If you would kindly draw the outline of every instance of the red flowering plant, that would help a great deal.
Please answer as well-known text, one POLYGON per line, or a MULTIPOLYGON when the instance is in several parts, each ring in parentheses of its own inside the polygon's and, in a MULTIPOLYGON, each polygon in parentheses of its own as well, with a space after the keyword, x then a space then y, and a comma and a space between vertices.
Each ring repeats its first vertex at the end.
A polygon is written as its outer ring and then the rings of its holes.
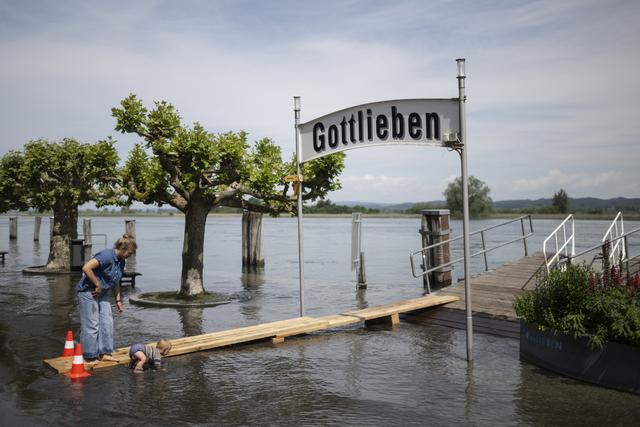
POLYGON ((567 265, 564 270, 554 270, 540 281, 536 288, 525 292, 515 298, 514 306, 517 315, 522 321, 536 325, 541 330, 554 330, 577 338, 586 337, 593 348, 601 348, 608 340, 640 347, 640 273, 632 274, 624 273, 621 265, 610 266, 609 255, 610 244, 603 244, 603 267, 600 273, 585 265, 567 265))

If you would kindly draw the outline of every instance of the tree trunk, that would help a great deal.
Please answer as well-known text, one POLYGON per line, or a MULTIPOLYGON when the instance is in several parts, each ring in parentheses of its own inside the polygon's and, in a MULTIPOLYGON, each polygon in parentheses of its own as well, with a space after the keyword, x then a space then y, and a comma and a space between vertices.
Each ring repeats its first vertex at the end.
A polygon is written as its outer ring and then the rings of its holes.
POLYGON ((185 224, 184 239, 182 255, 182 270, 180 295, 193 296, 201 294, 205 292, 203 284, 203 260, 205 229, 206 221, 210 208, 209 204, 192 199, 185 213, 185 224))
POLYGON ((54 218, 53 235, 48 259, 46 269, 69 271, 71 266, 70 251, 70 241, 77 238, 78 206, 58 200, 53 206, 54 218))

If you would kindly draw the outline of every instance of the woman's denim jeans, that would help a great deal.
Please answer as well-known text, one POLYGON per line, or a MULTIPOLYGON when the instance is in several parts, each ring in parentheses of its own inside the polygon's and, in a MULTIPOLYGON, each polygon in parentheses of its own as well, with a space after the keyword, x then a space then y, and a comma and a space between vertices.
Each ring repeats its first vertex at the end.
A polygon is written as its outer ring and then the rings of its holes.
POLYGON ((104 291, 98 298, 94 298, 91 291, 78 292, 79 308, 81 328, 80 340, 85 358, 95 358, 103 354, 111 354, 113 351, 113 319, 109 291, 104 291))

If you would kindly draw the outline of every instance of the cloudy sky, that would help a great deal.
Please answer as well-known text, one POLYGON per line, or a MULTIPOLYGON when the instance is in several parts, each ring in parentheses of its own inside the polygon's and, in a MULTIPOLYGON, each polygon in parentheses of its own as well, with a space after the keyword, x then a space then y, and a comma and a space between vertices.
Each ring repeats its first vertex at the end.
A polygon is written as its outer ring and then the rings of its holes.
MULTIPOLYGON (((212 132, 246 130, 252 139, 271 137, 287 155, 294 151, 292 96, 302 96, 302 122, 353 105, 389 99, 457 97, 455 58, 464 57, 467 62, 467 117, 469 173, 489 184, 493 200, 548 197, 563 187, 571 197, 640 197, 640 109, 636 104, 640 96, 640 2, 632 0, 524 1, 240 1, 0 1, 0 156, 32 139, 73 137, 89 143, 113 135, 123 160, 137 139, 116 133, 110 109, 132 92, 151 105, 154 100, 167 100, 175 105, 186 123, 199 122, 212 132)), ((350 150, 342 177, 343 189, 330 195, 333 201, 407 202, 441 199, 444 188, 459 172, 459 157, 441 148, 404 146, 350 150)))

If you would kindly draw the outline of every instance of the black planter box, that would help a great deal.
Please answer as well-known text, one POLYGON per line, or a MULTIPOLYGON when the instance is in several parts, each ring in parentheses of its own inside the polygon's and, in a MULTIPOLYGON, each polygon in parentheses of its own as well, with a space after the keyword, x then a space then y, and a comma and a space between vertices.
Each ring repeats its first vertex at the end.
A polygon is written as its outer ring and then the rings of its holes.
POLYGON ((606 344, 601 350, 590 350, 587 339, 578 339, 551 331, 539 331, 536 326, 521 322, 520 343, 520 355, 521 359, 536 365, 566 376, 607 387, 640 394, 640 348, 611 342, 606 344))

